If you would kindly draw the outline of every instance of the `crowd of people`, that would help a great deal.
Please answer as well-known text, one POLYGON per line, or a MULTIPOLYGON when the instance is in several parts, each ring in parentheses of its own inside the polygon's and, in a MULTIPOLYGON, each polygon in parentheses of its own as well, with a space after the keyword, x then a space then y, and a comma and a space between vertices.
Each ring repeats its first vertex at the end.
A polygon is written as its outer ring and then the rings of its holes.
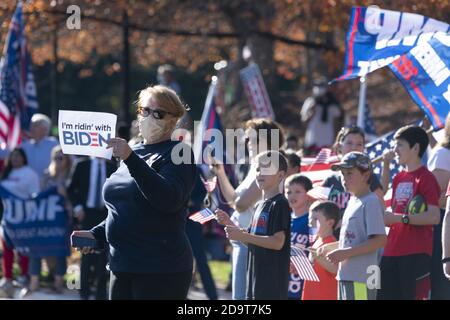
MULTIPOLYGON (((447 214, 443 228, 446 204, 449 195, 450 169, 449 165, 450 117, 448 115, 444 132, 444 137, 431 152, 426 163, 422 160, 429 146, 430 134, 419 126, 404 126, 395 133, 395 149, 384 152, 381 182, 374 173, 372 161, 364 152, 365 140, 363 129, 354 126, 342 128, 337 135, 334 146, 340 162, 331 167, 340 174, 332 174, 320 184, 331 189, 327 200, 314 201, 313 193, 307 194, 312 187, 311 182, 299 173, 289 176, 287 168, 281 165, 275 175, 263 175, 259 160, 254 162, 256 174, 252 181, 262 193, 248 217, 250 221, 244 225, 227 218, 225 212, 218 212, 219 220, 225 227, 229 239, 245 246, 249 251, 246 257, 246 280, 239 283, 234 280, 233 297, 238 299, 246 291, 246 298, 275 299, 279 298, 308 299, 403 299, 407 300, 450 299, 450 288, 448 268, 448 223, 449 199, 447 203, 447 214), (291 238, 291 246, 298 246, 305 249, 313 263, 321 282, 305 281, 296 277, 296 271, 282 256, 281 239, 291 238), (284 193, 289 202, 291 217, 290 227, 277 225, 281 214, 269 206, 261 213, 261 205, 276 202, 283 191, 266 196, 263 182, 270 180, 281 172, 286 179, 284 193), (395 157, 404 169, 390 181, 390 163, 395 157), (290 281, 281 288, 279 280, 274 274, 281 273, 291 269, 290 281), (386 209, 384 198, 390 182, 392 185, 391 207, 386 209), (416 209, 413 200, 421 196, 423 209, 416 209), (264 271, 265 266, 274 265, 277 258, 284 265, 281 269, 278 265, 264 271), (264 279, 265 288, 257 288, 258 280, 264 279), (271 242, 278 236, 279 242, 275 250, 271 242), (311 243, 311 233, 315 233, 316 240, 311 243), (274 223, 278 226, 272 229, 274 223)), ((237 269, 233 275, 239 274, 237 269)))
MULTIPOLYGON (((109 299, 186 299, 195 267, 200 274, 208 299, 218 299, 217 291, 203 247, 203 226, 186 218, 206 207, 204 200, 211 196, 205 184, 208 175, 214 174, 227 208, 217 208, 214 215, 232 246, 232 299, 356 300, 383 299, 450 299, 450 238, 450 116, 447 117, 443 139, 434 147, 424 164, 423 157, 430 143, 430 133, 418 126, 407 126, 397 129, 394 150, 385 150, 381 177, 374 175, 372 159, 365 153, 365 132, 356 126, 328 130, 326 134, 335 136, 333 148, 339 160, 330 167, 333 172, 319 183, 330 190, 327 200, 317 198, 310 191, 318 186, 301 172, 301 158, 304 154, 299 148, 297 136, 289 135, 286 139, 282 126, 271 119, 251 119, 243 125, 248 153, 246 166, 236 166, 240 179, 234 181, 221 162, 211 157, 209 166, 196 165, 191 150, 182 148, 187 163, 174 163, 173 154, 184 142, 173 139, 173 134, 187 110, 175 91, 160 84, 141 90, 137 104, 137 126, 140 139, 133 137, 130 142, 120 137, 109 139, 108 144, 118 162, 92 157, 76 157, 64 154, 56 139, 49 136, 51 124, 48 117, 38 113, 31 119, 30 138, 13 151, 2 150, 5 163, 1 177, 1 185, 19 197, 26 198, 53 186, 64 199, 69 222, 67 233, 104 242, 106 250, 95 251, 88 247, 82 248, 80 298, 106 299, 109 273, 109 299), (303 279, 290 260, 293 247, 303 250, 319 280, 303 279), (390 181, 390 164, 395 158, 404 169, 390 181), (385 197, 391 183, 393 188, 390 208, 386 208, 385 197), (412 201, 421 196, 422 208, 419 212, 412 201)), ((31 292, 39 291, 42 261, 46 262, 56 292, 63 291, 68 256, 45 256, 28 258, 21 251, 18 255, 20 270, 17 280, 31 292)), ((315 94, 323 109, 320 115, 310 100, 301 116, 321 121, 342 116, 339 108, 319 90, 315 94)), ((3 278, 0 284, 0 295, 12 297, 14 249, 2 239, 3 278)), ((330 140, 313 143, 322 132, 310 133, 304 147, 314 153, 331 144, 330 140)))

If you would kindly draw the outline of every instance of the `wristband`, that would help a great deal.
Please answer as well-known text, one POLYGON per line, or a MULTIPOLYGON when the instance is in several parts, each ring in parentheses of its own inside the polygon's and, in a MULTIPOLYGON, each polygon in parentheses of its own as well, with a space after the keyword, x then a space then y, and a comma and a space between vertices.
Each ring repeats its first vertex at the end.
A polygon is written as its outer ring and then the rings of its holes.
POLYGON ((409 216, 405 214, 403 215, 402 216, 402 223, 408 225, 410 222, 409 216))

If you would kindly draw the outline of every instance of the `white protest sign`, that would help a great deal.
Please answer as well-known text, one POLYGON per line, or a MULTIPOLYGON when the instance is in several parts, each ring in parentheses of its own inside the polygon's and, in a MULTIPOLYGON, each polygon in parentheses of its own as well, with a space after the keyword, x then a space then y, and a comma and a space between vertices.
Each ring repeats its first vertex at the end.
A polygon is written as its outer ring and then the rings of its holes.
POLYGON ((106 150, 107 142, 110 138, 115 137, 117 117, 115 114, 96 112, 59 110, 59 124, 58 122, 60 144, 64 154, 83 155, 99 157, 109 159, 112 157, 112 148, 106 150))

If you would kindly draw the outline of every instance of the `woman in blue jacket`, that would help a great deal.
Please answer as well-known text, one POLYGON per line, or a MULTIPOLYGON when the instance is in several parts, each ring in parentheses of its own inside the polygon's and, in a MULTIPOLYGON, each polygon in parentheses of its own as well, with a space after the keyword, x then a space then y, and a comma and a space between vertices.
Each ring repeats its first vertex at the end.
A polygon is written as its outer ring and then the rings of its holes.
POLYGON ((75 231, 75 235, 93 238, 109 243, 110 299, 186 299, 192 276, 193 261, 191 248, 185 232, 186 214, 186 206, 195 181, 196 168, 192 153, 190 148, 180 148, 180 142, 170 140, 177 122, 185 113, 185 108, 174 91, 164 86, 150 86, 140 92, 138 102, 138 119, 140 133, 144 139, 143 143, 130 147, 124 139, 114 138, 108 141, 109 147, 113 148, 113 155, 122 159, 119 169, 106 180, 103 189, 103 196, 108 212, 106 220, 89 231, 75 231), (180 149, 190 153, 180 162, 176 157, 182 157, 180 149), (172 157, 172 151, 176 146, 176 151, 172 157))

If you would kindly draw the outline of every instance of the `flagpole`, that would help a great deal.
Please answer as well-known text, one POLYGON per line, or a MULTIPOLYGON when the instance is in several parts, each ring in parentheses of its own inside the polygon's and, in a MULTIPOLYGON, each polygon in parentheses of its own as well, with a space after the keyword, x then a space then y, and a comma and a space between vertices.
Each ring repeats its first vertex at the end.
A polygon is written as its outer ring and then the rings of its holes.
POLYGON ((364 76, 360 78, 360 90, 359 95, 358 114, 357 123, 358 127, 359 127, 364 130, 365 127, 364 124, 365 119, 364 118, 366 102, 366 98, 367 80, 365 76, 364 76))
POLYGON ((58 25, 59 24, 55 23, 52 36, 53 61, 51 69, 51 119, 53 126, 57 121, 57 115, 59 107, 58 106, 59 102, 58 91, 58 63, 59 59, 58 54, 58 25))

